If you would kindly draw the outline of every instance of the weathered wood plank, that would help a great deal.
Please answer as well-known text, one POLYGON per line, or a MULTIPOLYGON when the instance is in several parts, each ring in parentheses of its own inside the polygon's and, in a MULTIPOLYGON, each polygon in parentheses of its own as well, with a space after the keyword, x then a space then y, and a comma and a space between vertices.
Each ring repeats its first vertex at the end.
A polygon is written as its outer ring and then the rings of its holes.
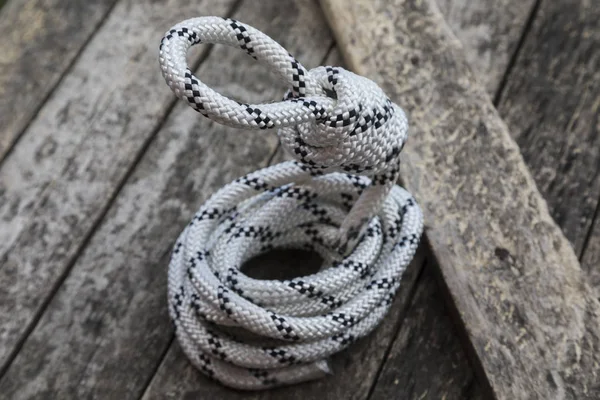
MULTIPOLYGON (((14 361, 0 383, 0 392, 13 399, 36 397, 47 398, 139 398, 159 363, 172 338, 172 328, 167 316, 166 299, 166 268, 172 243, 202 202, 219 187, 239 176, 265 164, 276 147, 277 138, 274 132, 242 132, 216 124, 200 116, 184 104, 178 104, 123 187, 106 216, 14 361)), ((250 2, 243 3, 234 16, 265 31, 277 38, 309 66, 319 64, 333 40, 317 4, 308 2, 287 3, 271 0, 259 8, 250 2)), ((284 91, 267 71, 239 50, 218 46, 200 68, 199 75, 219 91, 245 101, 255 102, 278 98, 284 91)), ((167 21, 155 21, 149 24, 162 31, 179 20, 198 14, 189 7, 179 7, 178 12, 186 15, 167 21)), ((169 92, 162 79, 147 82, 151 90, 169 92)), ((203 13, 222 14, 226 11, 214 6, 203 9, 203 13)), ((148 10, 163 14, 168 7, 162 5, 148 10)), ((113 15, 128 15, 117 7, 113 15)), ((161 38, 158 34, 152 41, 154 47, 161 38)), ((154 62, 150 66, 158 72, 158 65, 154 62)))
POLYGON ((600 30, 597 25, 600 18, 600 9, 596 2, 559 0, 541 2, 537 16, 502 93, 498 109, 517 142, 541 192, 547 200, 552 215, 574 247, 577 254, 581 254, 600 195, 600 122, 600 30))
POLYGON ((349 64, 356 72, 376 78, 392 98, 407 109, 411 115, 413 135, 405 151, 404 175, 408 188, 415 193, 424 208, 429 240, 475 353, 477 361, 497 398, 525 398, 536 395, 542 398, 579 397, 596 398, 600 389, 597 375, 600 316, 600 306, 587 285, 574 252, 550 216, 516 146, 481 86, 476 84, 457 42, 432 1, 352 2, 323 0, 324 5, 349 64))
MULTIPOLYGON (((177 344, 173 344, 143 397, 144 400, 165 399, 225 398, 230 399, 274 399, 285 398, 290 400, 331 398, 348 399, 366 399, 375 380, 380 366, 403 319, 408 305, 413 294, 415 284, 424 262, 420 251, 403 275, 403 284, 385 320, 372 334, 354 344, 347 350, 333 356, 330 361, 330 367, 334 374, 324 379, 254 394, 232 390, 210 380, 200 373, 189 363, 177 344)), ((282 254, 279 258, 264 260, 270 263, 261 267, 268 270, 270 265, 282 270, 281 263, 289 263, 290 254, 282 254)), ((326 61, 325 65, 340 65, 340 60, 336 50, 326 61)), ((288 157, 279 150, 273 162, 279 162, 288 157)), ((292 263, 291 268, 282 268, 287 271, 295 269, 292 263)))
MULTIPOLYGON (((37 317, 45 302, 69 270, 71 264, 123 179, 175 100, 167 88, 157 66, 157 44, 169 26, 195 13, 204 2, 187 3, 124 0, 117 4, 101 28, 77 59, 69 74, 65 77, 4 162, 0 171, 0 289, 0 375, 37 317)), ((233 4, 234 0, 210 2, 214 14, 226 14, 233 4)), ((189 61, 198 62, 200 54, 196 53, 189 61)))
POLYGON ((407 314, 402 323, 401 328, 387 357, 370 399, 425 399, 466 400, 484 399, 480 386, 476 381, 454 329, 450 314, 433 276, 430 265, 426 265, 417 285, 417 289, 407 314))
POLYGON ((513 54, 516 50, 529 16, 536 2, 535 0, 504 0, 482 1, 460 0, 436 0, 439 7, 446 21, 465 49, 465 56, 476 77, 486 88, 491 97, 495 97, 513 54))
MULTIPOLYGON (((500 98, 498 109, 521 148, 522 154, 550 208, 550 212, 562 229, 581 258, 583 270, 588 274, 586 280, 595 290, 595 297, 600 298, 600 233, 597 222, 595 228, 591 228, 594 215, 597 211, 600 194, 600 147, 598 129, 598 118, 600 105, 599 58, 594 50, 600 47, 600 35, 597 28, 597 22, 600 18, 599 9, 589 2, 556 1, 552 2, 541 2, 535 20, 512 69, 500 98)), ((479 3, 470 1, 470 7, 477 7, 479 3)), ((457 36, 462 39, 458 31, 457 36)))
MULTIPOLYGON (((431 282, 432 277, 428 275, 417 283, 418 289, 417 299, 413 300, 399 334, 374 389, 374 398, 411 398, 448 399, 452 398, 467 399, 484 398, 480 383, 473 378, 472 368, 466 360, 465 352, 455 332, 456 328, 445 314, 447 310, 437 292, 438 286, 431 282), (441 346, 431 345, 442 342, 441 346)), ((509 0, 489 2, 478 2, 459 0, 437 0, 444 17, 463 46, 468 61, 476 76, 485 86, 491 98, 495 98, 511 58, 515 50, 535 1, 509 0)))
POLYGON ((12 0, 3 6, 0 15, 0 91, 0 119, 2 126, 0 137, 0 163, 13 143, 34 116, 90 38, 98 28, 116 0, 85 1, 73 0, 28 1, 24 0, 12 0))
MULTIPOLYGON (((599 61, 593 50, 600 46, 599 34, 596 27, 600 11, 589 2, 553 1, 541 2, 528 35, 499 95, 498 110, 518 144, 540 190, 549 204, 552 215, 581 257, 600 192, 600 148, 597 122, 600 91, 598 81, 599 61)), ((480 77, 487 87, 497 87, 497 77, 501 77, 510 53, 493 53, 500 49, 512 52, 519 35, 518 24, 522 24, 533 2, 495 2, 488 4, 458 0, 437 0, 446 20, 463 44, 467 58, 476 71, 484 71, 485 75, 480 77)), ((495 98, 497 92, 489 92, 495 98)))

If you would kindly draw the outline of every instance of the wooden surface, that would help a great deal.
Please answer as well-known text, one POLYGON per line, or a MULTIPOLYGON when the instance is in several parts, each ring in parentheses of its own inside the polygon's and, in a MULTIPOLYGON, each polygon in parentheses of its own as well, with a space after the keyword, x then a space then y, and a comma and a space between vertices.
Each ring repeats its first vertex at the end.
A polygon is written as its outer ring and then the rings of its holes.
POLYGON ((503 0, 483 1, 461 0, 437 0, 436 2, 445 20, 464 48, 464 54, 477 79, 483 84, 492 98, 496 97, 514 55, 518 51, 521 38, 525 32, 528 19, 534 10, 535 0, 503 0))
POLYGON ((600 124, 599 120, 600 104, 600 31, 598 27, 600 9, 595 2, 558 0, 542 2, 532 28, 525 41, 519 57, 502 93, 499 110, 521 148, 541 192, 546 198, 553 216, 573 245, 577 254, 581 254, 585 246, 586 235, 590 228, 600 195, 600 124))
MULTIPOLYGON (((252 395, 223 388, 205 378, 188 363, 174 339, 166 311, 166 264, 172 241, 206 197, 234 177, 283 158, 272 132, 238 132, 209 122, 182 104, 177 104, 160 77, 156 61, 156 45, 166 29, 180 20, 199 15, 231 15, 264 31, 283 44, 309 68, 320 64, 342 65, 319 6, 312 1, 281 2, 270 0, 258 7, 250 1, 198 0, 188 3, 121 0, 80 3, 10 0, 0 13, 0 32, 9 32, 0 49, 15 55, 0 62, 0 89, 15 94, 17 108, 0 102, 0 117, 13 115, 0 137, 0 195, 0 393, 9 398, 299 398, 487 399, 485 366, 474 352, 482 383, 475 379, 462 345, 470 341, 452 304, 457 302, 432 278, 439 270, 431 256, 423 270, 423 252, 407 271, 401 290, 387 319, 373 334, 332 359, 334 375, 324 380, 252 395), (19 82, 29 82, 36 91, 18 91, 19 82), (21 21, 15 29, 10 19, 21 21)), ((474 94, 483 96, 483 85, 518 140, 519 127, 544 122, 534 134, 563 145, 580 172, 594 163, 593 139, 580 146, 561 143, 560 132, 548 128, 574 114, 571 134, 597 133, 597 78, 592 72, 597 65, 594 11, 584 1, 571 8, 537 1, 470 2, 462 0, 437 0, 452 32, 439 21, 439 11, 429 11, 430 3, 414 2, 403 18, 414 24, 410 33, 394 39, 402 23, 377 27, 403 50, 416 43, 424 46, 402 63, 401 78, 424 66, 431 81, 407 80, 416 84, 403 94, 410 102, 434 100, 431 110, 396 98, 403 107, 422 114, 413 135, 423 129, 425 116, 435 114, 439 130, 462 120, 446 121, 435 93, 449 93, 448 100, 474 96, 471 81, 481 82, 474 94), (589 94, 574 107, 557 108, 561 95, 571 102, 580 92, 589 94), (564 54, 563 61, 544 70, 544 60, 564 54), (556 94, 542 90, 545 85, 562 83, 556 94), (466 83, 455 85, 446 78, 466 75, 466 83), (440 78, 430 64, 449 67, 440 78), (518 113, 513 108, 525 105, 538 112, 518 113), (563 42, 575 50, 558 54, 563 42), (582 161, 578 156, 582 149, 592 155, 582 161), (465 56, 475 74, 458 72, 469 69, 465 56), (537 80, 525 78, 535 72, 537 80)), ((206 81, 220 91, 244 101, 265 101, 278 98, 282 91, 265 71, 236 49, 199 47, 189 59, 206 81), (248 71, 258 78, 242 84, 248 71)), ((590 350, 575 340, 567 343, 575 368, 569 376, 557 367, 546 376, 558 398, 596 398, 593 384, 582 392, 580 383, 593 374, 585 368, 590 350)), ((589 193, 585 211, 572 213, 559 222, 564 228, 580 215, 582 230, 568 236, 576 246, 579 240, 582 260, 592 282, 600 259, 600 225, 589 236, 584 227, 593 225, 593 193, 589 193)), ((290 257, 297 261, 283 270, 301 274, 300 265, 319 261, 306 254, 276 254, 256 260, 249 272, 259 276, 290 257)), ((537 158, 540 140, 520 141, 528 162, 541 188, 549 174, 537 173, 549 164, 537 158)), ((570 175, 576 186, 582 188, 597 175, 570 175)), ((569 170, 558 164, 551 186, 563 183, 559 177, 569 170)), ((543 193, 551 203, 561 191, 547 190, 543 193)), ((496 256, 518 262, 517 257, 499 250, 496 256)), ((464 118, 464 104, 458 104, 457 118, 464 118)), ((407 8, 403 2, 398 10, 385 10, 391 15, 407 8)), ((464 210, 453 209, 457 221, 464 210)), ((455 243, 465 246, 462 235, 455 243)))
POLYGON ((597 208, 595 216, 595 222, 590 232, 588 239, 586 250, 582 258, 582 266, 587 273, 589 274, 588 281, 595 290, 596 295, 600 302, 600 217, 598 216, 600 211, 597 208))
MULTIPOLYGON (((69 271, 130 169, 170 110, 176 100, 164 86, 164 81, 157 67, 157 43, 173 21, 179 21, 195 13, 200 3, 173 6, 178 2, 131 1, 118 3, 57 88, 25 132, 19 143, 5 160, 0 171, 0 259, 3 265, 0 271, 0 373, 10 361, 15 351, 69 271)), ((212 1, 214 12, 225 15, 233 5, 233 0, 212 1)), ((197 61, 200 56, 197 51, 191 62, 197 61)), ((206 52, 207 48, 202 46, 200 53, 206 52)))
POLYGON ((0 121, 2 121, 2 133, 0 137, 0 162, 59 82, 86 43, 100 25, 116 0, 83 1, 75 0, 32 0, 13 0, 1 8, 0 17, 0 55, 0 121))
POLYGON ((597 376, 600 317, 600 305, 588 286, 573 250, 550 216, 546 204, 537 190, 518 149, 481 86, 476 83, 457 42, 434 4, 428 1, 361 2, 347 3, 337 0, 328 0, 323 3, 346 59, 353 70, 376 79, 393 99, 411 112, 413 135, 405 151, 404 174, 407 185, 423 206, 431 248, 439 263, 443 280, 449 289, 482 373, 497 398, 526 398, 534 394, 544 398, 598 396, 597 376))
MULTIPOLYGON (((401 345, 395 344, 376 384, 374 396, 391 398, 438 399, 446 398, 473 399, 484 399, 481 383, 474 378, 471 366, 466 362, 464 350, 456 333, 457 328, 449 316, 449 308, 446 304, 447 299, 440 300, 439 285, 432 282, 431 270, 426 277, 417 282, 420 300, 411 304, 408 318, 403 324, 401 333, 396 339, 401 345), (410 388, 410 397, 404 395, 405 384, 410 388), (429 344, 428 340, 434 343, 443 342, 443 346, 429 344), (419 361, 417 366, 414 362, 416 357, 419 361)), ((534 2, 519 0, 484 2, 453 0, 439 0, 440 9, 453 32, 463 45, 467 59, 477 78, 485 87, 491 98, 497 98, 510 60, 518 48, 527 18, 533 10, 534 2)))
MULTIPOLYGON (((6 393, 12 398, 46 397, 59 398, 104 397, 137 398, 152 376, 171 339, 171 326, 164 305, 166 289, 166 265, 172 242, 207 196, 226 183, 265 164, 276 148, 277 139, 273 132, 244 133, 215 124, 200 116, 184 104, 179 103, 164 123, 160 118, 168 113, 173 97, 163 81, 156 63, 157 43, 171 25, 196 13, 197 3, 182 7, 160 3, 131 1, 118 4, 103 27, 108 36, 138 26, 145 26, 148 31, 127 36, 114 50, 116 56, 103 59, 115 70, 115 76, 108 75, 107 68, 86 68, 87 73, 123 80, 109 85, 99 81, 95 90, 100 97, 104 89, 116 96, 129 96, 126 100, 103 99, 109 117, 125 103, 129 108, 119 112, 131 122, 118 124, 131 130, 104 133, 116 139, 125 134, 121 144, 99 139, 89 151, 104 159, 88 173, 107 181, 104 190, 82 195, 71 187, 66 192, 75 199, 69 212, 80 211, 83 224, 86 210, 95 211, 111 202, 111 193, 134 163, 139 151, 145 152, 83 252, 79 256, 36 327, 0 382, 0 393, 6 393), (130 74, 123 74, 119 66, 134 61, 130 74), (144 144, 159 127, 156 137, 146 151, 144 144), (138 85, 140 75, 146 78, 143 86, 138 85), (144 91, 130 93, 127 86, 144 91)), ((332 43, 330 33, 317 5, 299 3, 298 13, 288 13, 289 7, 274 1, 260 9, 244 3, 234 16, 275 36, 309 67, 321 63, 332 43)), ((238 50, 219 46, 200 67, 199 75, 218 90, 249 102, 265 101, 280 96, 285 89, 276 85, 265 69, 238 50), (237 66, 225 70, 224 65, 237 66)), ((212 3, 211 13, 226 15, 233 2, 212 3)), ((82 121, 73 115, 68 122, 81 127, 82 121)), ((85 49, 95 56, 101 52, 92 48, 94 41, 85 49)), ((71 240, 84 244, 82 234, 71 240)), ((43 268, 67 266, 44 263, 43 268)), ((57 218, 55 213, 48 212, 47 219, 57 218)), ((10 156, 17 155, 18 147, 10 156)))

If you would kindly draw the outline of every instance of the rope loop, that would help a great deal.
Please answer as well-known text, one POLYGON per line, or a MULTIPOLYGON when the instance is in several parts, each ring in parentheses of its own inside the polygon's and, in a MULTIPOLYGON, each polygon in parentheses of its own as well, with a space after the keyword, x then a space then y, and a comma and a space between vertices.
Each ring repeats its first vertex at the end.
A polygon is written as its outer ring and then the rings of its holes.
POLYGON ((200 209, 178 239, 169 266, 169 308, 180 344, 188 357, 201 371, 228 386, 245 389, 260 389, 318 378, 329 372, 325 359, 372 331, 385 315, 400 284, 401 275, 414 256, 423 228, 421 211, 411 195, 395 184, 399 173, 400 153, 407 138, 408 122, 402 109, 390 101, 374 82, 338 67, 318 67, 308 71, 282 47, 262 32, 232 19, 202 17, 185 21, 172 28, 161 41, 159 62, 166 81, 176 95, 205 116, 223 124, 240 128, 263 129, 277 128, 281 144, 295 159, 254 172, 227 185, 212 196, 200 209), (289 89, 281 102, 254 105, 239 103, 216 92, 201 82, 186 65, 188 47, 199 43, 219 43, 241 48, 287 84, 289 89), (302 248, 318 252, 325 262, 316 274, 284 281, 251 279, 240 270, 244 262, 273 248, 302 248))

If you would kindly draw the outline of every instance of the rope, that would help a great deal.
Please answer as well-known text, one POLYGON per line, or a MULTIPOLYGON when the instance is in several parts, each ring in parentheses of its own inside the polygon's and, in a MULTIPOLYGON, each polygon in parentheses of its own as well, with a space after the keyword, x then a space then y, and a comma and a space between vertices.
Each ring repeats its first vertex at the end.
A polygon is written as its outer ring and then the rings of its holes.
POLYGON ((182 348, 193 364, 204 373, 228 386, 244 389, 261 389, 314 379, 330 373, 325 359, 371 332, 384 317, 400 284, 400 277, 416 251, 423 228, 420 209, 411 195, 395 184, 399 170, 399 155, 407 136, 407 120, 402 110, 388 99, 376 83, 338 67, 319 67, 308 71, 280 45, 258 30, 234 20, 215 17, 203 17, 184 21, 167 32, 160 45, 160 65, 166 82, 176 95, 205 116, 222 124, 240 128, 259 129, 277 128, 282 146, 296 159, 253 172, 223 187, 202 206, 176 242, 169 267, 168 288, 169 310, 182 348), (188 68, 185 57, 189 47, 199 43, 219 43, 241 48, 249 55, 268 68, 290 87, 282 102, 255 105, 240 103, 219 94, 201 82, 188 68), (251 279, 239 270, 246 260, 274 248, 302 248, 318 252, 325 261, 318 273, 284 281, 251 279))

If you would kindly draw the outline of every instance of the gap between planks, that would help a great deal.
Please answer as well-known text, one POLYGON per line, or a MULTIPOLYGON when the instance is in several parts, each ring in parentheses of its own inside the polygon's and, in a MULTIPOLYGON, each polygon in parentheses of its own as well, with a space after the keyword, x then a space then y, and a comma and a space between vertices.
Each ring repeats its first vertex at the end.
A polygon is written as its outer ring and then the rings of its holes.
POLYGON ((514 68, 522 48, 528 35, 532 28, 533 22, 536 18, 541 0, 535 0, 529 12, 529 15, 525 23, 524 27, 517 44, 509 60, 508 64, 496 89, 492 96, 494 106, 498 107, 503 92, 509 79, 510 75, 514 68))

